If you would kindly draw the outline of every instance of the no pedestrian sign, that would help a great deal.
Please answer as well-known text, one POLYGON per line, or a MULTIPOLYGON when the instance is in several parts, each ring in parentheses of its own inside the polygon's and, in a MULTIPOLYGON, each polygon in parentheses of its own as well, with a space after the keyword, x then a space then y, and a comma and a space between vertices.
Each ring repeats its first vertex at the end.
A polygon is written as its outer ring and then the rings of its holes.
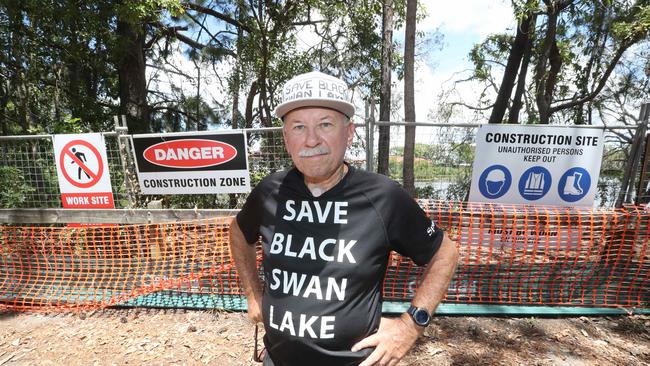
POLYGON ((62 198, 62 204, 64 208, 114 208, 114 204, 107 159, 104 137, 97 133, 85 134, 55 135, 53 139, 58 180, 62 198))
POLYGON ((548 126, 483 125, 478 132, 469 201, 482 202, 573 206, 592 206, 595 197, 603 150, 603 129, 548 126))

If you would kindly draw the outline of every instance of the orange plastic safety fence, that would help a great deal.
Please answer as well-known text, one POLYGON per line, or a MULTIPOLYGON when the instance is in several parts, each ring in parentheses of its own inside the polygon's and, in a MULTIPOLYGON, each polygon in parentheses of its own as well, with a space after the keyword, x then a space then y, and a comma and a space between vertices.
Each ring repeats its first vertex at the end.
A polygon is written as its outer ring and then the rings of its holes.
MULTIPOLYGON (((418 201, 433 220, 457 242, 461 255, 459 266, 446 298, 445 302, 508 304, 647 307, 650 302, 650 214, 640 208, 598 210, 548 207, 489 205, 431 201, 418 201)), ((0 309, 41 311, 64 311, 87 310, 121 304, 164 306, 178 306, 187 302, 136 302, 145 296, 166 293, 165 299, 178 298, 191 299, 193 307, 230 307, 243 299, 228 249, 228 224, 231 217, 183 223, 89 227, 66 227, 8 226, 0 227, 0 309)), ((422 272, 408 259, 392 254, 384 286, 384 299, 390 301, 408 301, 413 295, 422 272)))
POLYGON ((9 226, 1 227, 0 246, 0 309, 43 311, 85 310, 111 306, 151 293, 166 290, 200 293, 240 294, 236 272, 231 263, 228 247, 230 217, 192 222, 140 225, 61 227, 25 227, 9 226))
MULTIPOLYGON (((461 256, 458 269, 446 297, 445 302, 526 305, 562 305, 648 307, 650 303, 650 213, 639 207, 600 210, 557 207, 456 203, 436 201, 418 201, 438 225, 446 229, 452 239, 457 241, 461 256)), ((395 255, 385 283, 385 299, 396 300, 411 296, 422 271, 414 268, 408 260, 395 255)))

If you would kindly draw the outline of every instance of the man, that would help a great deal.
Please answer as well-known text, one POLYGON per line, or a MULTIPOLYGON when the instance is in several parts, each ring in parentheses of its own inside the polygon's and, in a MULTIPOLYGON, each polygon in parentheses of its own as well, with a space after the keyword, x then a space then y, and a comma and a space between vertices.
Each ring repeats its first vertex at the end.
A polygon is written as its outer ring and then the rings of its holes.
POLYGON ((349 102, 347 85, 338 79, 315 71, 292 78, 283 88, 282 101, 274 113, 284 121, 283 134, 286 148, 296 166, 288 171, 271 174, 258 184, 231 225, 230 247, 248 302, 248 315, 255 322, 264 322, 266 354, 264 365, 293 365, 396 365, 424 331, 432 313, 445 294, 455 268, 458 256, 456 248, 443 232, 436 228, 417 204, 398 184, 386 177, 356 169, 344 162, 345 151, 353 141, 354 126, 350 119, 354 114, 354 106, 349 102), (381 289, 391 249, 409 257, 418 265, 427 265, 423 279, 408 312, 396 318, 381 318, 381 289), (263 246, 264 290, 258 277, 254 244, 261 235, 263 246))

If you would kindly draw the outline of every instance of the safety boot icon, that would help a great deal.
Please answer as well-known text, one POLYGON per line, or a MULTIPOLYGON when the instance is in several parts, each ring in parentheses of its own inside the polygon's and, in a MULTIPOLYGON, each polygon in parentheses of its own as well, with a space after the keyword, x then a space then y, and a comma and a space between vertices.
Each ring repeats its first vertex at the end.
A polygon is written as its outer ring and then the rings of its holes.
POLYGON ((574 172, 574 174, 567 177, 563 190, 564 195, 582 195, 584 191, 580 185, 580 181, 582 177, 582 174, 578 172, 574 172))

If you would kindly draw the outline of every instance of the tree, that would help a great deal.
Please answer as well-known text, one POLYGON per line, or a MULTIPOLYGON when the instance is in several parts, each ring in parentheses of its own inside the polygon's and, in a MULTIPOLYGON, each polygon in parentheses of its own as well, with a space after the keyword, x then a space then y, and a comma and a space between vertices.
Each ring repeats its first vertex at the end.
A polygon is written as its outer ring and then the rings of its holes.
POLYGON ((162 0, 107 1, 90 5, 67 1, 43 4, 34 0, 18 1, 9 0, 0 5, 0 46, 5 52, 0 55, 0 116, 4 116, 0 129, 4 133, 14 133, 19 129, 26 133, 36 127, 43 131, 62 131, 70 125, 59 121, 73 121, 84 130, 101 130, 110 126, 114 114, 126 114, 131 133, 207 128, 206 117, 216 118, 213 122, 228 124, 233 127, 272 126, 277 88, 296 73, 318 69, 344 78, 366 99, 375 98, 379 91, 380 37, 377 27, 382 0, 357 0, 332 4, 314 0, 307 1, 229 2, 162 0), (206 84, 203 70, 212 68, 219 87, 227 88, 232 98, 206 100, 202 89, 206 84), (174 82, 161 89, 156 78, 164 74, 175 74, 177 80, 189 81, 194 87, 192 91, 174 82), (305 49, 298 46, 298 33, 311 30, 319 36, 317 44, 305 49), (196 65, 194 74, 175 64, 181 54, 196 65), (230 114, 221 113, 226 107, 233 107, 230 114), (218 70, 231 70, 225 74, 218 70))
MULTIPOLYGON (((407 0, 406 25, 405 29, 404 74, 404 109, 406 122, 415 122, 416 118, 415 113, 414 86, 415 50, 416 21, 417 7, 417 0, 407 0)), ((403 185, 407 192, 413 196, 415 195, 414 172, 415 126, 406 126, 405 131, 404 160, 403 158, 403 185)))
POLYGON ((605 91, 612 76, 625 73, 626 65, 632 60, 624 55, 633 47, 648 47, 648 40, 650 5, 647 0, 627 1, 546 0, 540 1, 513 1, 513 8, 518 20, 517 34, 514 38, 506 34, 492 35, 473 49, 470 56, 475 65, 474 74, 467 80, 480 81, 487 87, 475 105, 457 102, 451 103, 478 110, 491 109, 490 123, 500 123, 506 120, 511 123, 519 122, 520 111, 524 110, 528 123, 547 123, 570 120, 578 124, 591 123, 601 100, 598 96, 605 91), (494 74, 503 72, 500 87, 496 83, 494 74))
POLYGON ((145 59, 145 25, 140 23, 118 18, 117 27, 118 43, 115 62, 119 77, 120 114, 126 115, 130 133, 143 133, 150 132, 150 114, 147 96, 146 64, 145 59))
MULTIPOLYGON (((489 119, 489 123, 501 123, 505 114, 512 91, 514 87, 517 76, 517 69, 526 70, 530 56, 530 51, 532 47, 532 36, 534 29, 536 16, 533 12, 538 2, 537 0, 528 0, 525 5, 524 9, 520 10, 521 15, 518 24, 515 38, 512 44, 511 48, 504 71, 504 75, 489 119)), ((519 75, 520 80, 524 80, 525 76, 525 72, 520 72, 519 75)), ((517 95, 521 96, 523 89, 518 91, 517 95)), ((518 85, 524 86, 525 82, 520 82, 518 85)), ((513 103, 518 99, 515 96, 513 103)))
POLYGON ((13 133, 66 132, 66 121, 77 119, 84 130, 102 128, 110 122, 109 116, 114 110, 110 100, 114 99, 116 82, 108 51, 111 47, 114 37, 111 31, 111 6, 105 3, 93 5, 64 2, 43 3, 38 1, 7 1, 0 5, 0 43, 3 50, 0 60, 2 83, 0 90, 0 113, 4 118, 2 132, 6 134, 13 133))
MULTIPOLYGON (((380 109, 379 122, 386 122, 390 121, 391 103, 392 45, 392 37, 394 22, 394 5, 393 0, 383 0, 382 40, 381 75, 380 109)), ((389 175, 390 128, 390 126, 379 126, 378 147, 378 157, 377 172, 380 174, 389 175)))

